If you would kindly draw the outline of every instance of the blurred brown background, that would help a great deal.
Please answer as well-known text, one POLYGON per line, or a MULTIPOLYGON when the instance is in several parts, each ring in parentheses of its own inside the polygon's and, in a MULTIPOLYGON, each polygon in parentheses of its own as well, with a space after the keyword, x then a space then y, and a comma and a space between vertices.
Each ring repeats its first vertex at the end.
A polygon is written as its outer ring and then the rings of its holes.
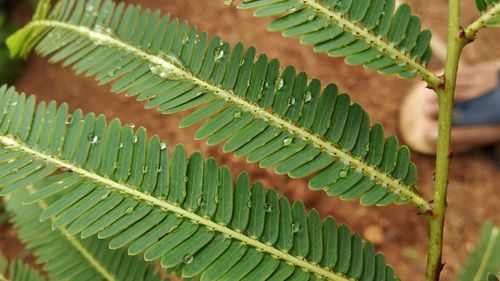
MULTIPOLYGON (((356 202, 343 202, 335 198, 329 198, 324 193, 307 190, 307 180, 292 180, 284 176, 276 176, 272 170, 263 170, 256 165, 223 153, 219 146, 207 147, 203 141, 192 141, 195 128, 177 129, 178 121, 187 114, 164 116, 152 110, 145 111, 142 104, 126 97, 109 94, 109 87, 98 87, 93 79, 77 76, 69 69, 47 63, 46 59, 32 55, 25 64, 23 73, 15 84, 18 90, 37 95, 39 100, 55 100, 68 103, 72 109, 81 108, 86 112, 103 113, 110 118, 118 117, 123 121, 146 127, 150 134, 157 134, 172 147, 176 143, 184 143, 190 151, 200 150, 207 156, 216 157, 220 163, 230 166, 235 175, 244 170, 250 173, 252 179, 277 188, 290 199, 302 199, 309 208, 317 208, 323 216, 331 215, 340 223, 347 223, 353 231, 361 232, 367 239, 375 243, 378 250, 384 252, 388 261, 403 280, 422 280, 424 275, 427 241, 427 227, 423 217, 418 216, 414 206, 362 207, 356 202)), ((202 31, 208 31, 210 36, 218 35, 232 44, 242 40, 246 46, 255 45, 258 51, 280 59, 283 66, 293 64, 298 70, 307 72, 310 78, 318 77, 324 84, 335 82, 341 91, 349 92, 353 101, 359 103, 369 112, 372 122, 383 123, 387 134, 398 134, 398 111, 399 105, 407 92, 417 80, 400 80, 393 76, 381 76, 372 71, 345 65, 342 60, 315 53, 309 46, 301 46, 297 39, 284 39, 280 34, 267 32, 266 26, 271 20, 254 18, 251 11, 241 11, 232 6, 225 6, 223 0, 129 0, 150 9, 159 9, 164 13, 169 13, 196 26, 202 31)), ((499 170, 481 153, 477 151, 456 156, 452 161, 445 235, 443 280, 454 280, 458 270, 472 248, 482 222, 488 219, 500 225, 499 170)), ((475 43, 465 48, 463 59, 468 63, 488 61, 500 57, 500 30, 482 30, 475 43)), ((446 0, 421 1, 411 0, 414 11, 422 17, 424 27, 431 27, 435 37, 446 38, 446 0)), ((418 183, 425 198, 431 198, 434 158, 415 154, 413 158, 419 169, 418 183)), ((5 226, 0 232, 0 250, 6 251, 9 256, 16 256, 20 247, 15 242, 15 231, 5 226)), ((14 17, 21 22, 26 22, 31 15, 29 1, 17 1, 14 17)), ((473 0, 467 0, 463 2, 463 25, 474 19, 476 14, 473 0)), ((430 68, 438 69, 443 65, 435 56, 430 68)))

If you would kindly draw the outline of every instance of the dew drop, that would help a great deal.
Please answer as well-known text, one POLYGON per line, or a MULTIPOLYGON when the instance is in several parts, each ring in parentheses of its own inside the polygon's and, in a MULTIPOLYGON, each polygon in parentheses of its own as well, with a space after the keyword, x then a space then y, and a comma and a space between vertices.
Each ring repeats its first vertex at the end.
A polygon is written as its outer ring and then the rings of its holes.
POLYGON ((65 123, 65 124, 69 125, 67 124, 71 124, 72 120, 72 115, 70 114, 66 116, 65 123))
POLYGON ((186 175, 184 178, 185 183, 186 182, 188 182, 188 177, 186 175))
POLYGON ((153 74, 158 75, 159 71, 159 70, 158 66, 151 64, 150 66, 150 70, 153 74))
POLYGON ((12 103, 11 101, 11 106, 15 106, 19 103, 17 101, 13 101, 12 103))
POLYGON ((310 101, 311 101, 312 97, 312 93, 309 91, 308 91, 304 93, 303 98, 304 102, 306 103, 310 101))
POLYGON ((98 143, 98 136, 93 133, 90 133, 87 137, 87 138, 90 142, 92 144, 98 143))
POLYGON ((288 104, 289 106, 293 106, 294 105, 296 101, 294 97, 292 97, 288 99, 288 104))
POLYGON ((265 203, 264 207, 264 211, 267 213, 271 212, 272 210, 272 205, 270 205, 266 203, 265 203))
POLYGON ((156 167, 156 171, 159 172, 161 172, 162 168, 162 167, 159 163, 156 167))
POLYGON ((147 165, 143 165, 142 167, 142 171, 143 175, 145 173, 147 173, 148 169, 147 165))
POLYGON ((87 3, 85 7, 85 10, 88 12, 92 12, 94 10, 94 6, 90 3, 87 3))
POLYGON ((292 231, 293 233, 297 233, 299 231, 300 227, 301 226, 297 223, 293 223, 291 227, 292 227, 292 231))
POLYGON ((164 79, 168 77, 168 72, 162 71, 161 71, 158 76, 159 76, 159 77, 164 79))
POLYGON ((194 259, 193 256, 188 254, 189 255, 185 255, 183 258, 183 262, 186 264, 190 264, 193 260, 194 259))
POLYGON ((161 150, 165 150, 167 147, 167 145, 163 142, 160 143, 160 148, 161 150))
POLYGON ((132 140, 134 144, 137 143, 138 140, 137 135, 134 135, 133 138, 133 140, 132 140))
POLYGON ((216 61, 221 60, 224 56, 225 53, 223 49, 219 47, 218 47, 214 49, 214 57, 216 61))
POLYGON ((339 177, 341 178, 345 178, 347 175, 347 170, 342 170, 341 172, 340 170, 339 177))
POLYGON ((283 141, 283 145, 286 146, 290 145, 292 143, 293 139, 290 137, 286 137, 283 141))
POLYGON ((119 145, 119 149, 123 148, 124 144, 123 146, 123 143, 120 143, 119 145))
POLYGON ((132 212, 134 209, 134 207, 130 207, 126 209, 126 213, 128 214, 132 212))
POLYGON ((284 86, 284 83, 283 79, 279 78, 278 77, 277 86, 277 90, 281 90, 284 86))
POLYGON ((129 124, 130 128, 134 129, 136 126, 135 124, 131 123, 129 124))

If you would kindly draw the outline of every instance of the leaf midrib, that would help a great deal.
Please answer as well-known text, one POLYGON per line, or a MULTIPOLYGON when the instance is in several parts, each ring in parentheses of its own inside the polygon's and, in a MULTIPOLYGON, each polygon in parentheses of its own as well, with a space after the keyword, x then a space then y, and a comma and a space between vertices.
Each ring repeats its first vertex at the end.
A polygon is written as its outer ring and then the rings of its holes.
POLYGON ((473 280, 476 281, 480 281, 483 274, 486 268, 488 261, 491 256, 493 252, 494 246, 499 233, 499 229, 493 225, 493 229, 490 238, 489 238, 485 252, 481 260, 480 265, 478 269, 478 271, 475 275, 473 280))
MULTIPOLYGON (((82 256, 92 265, 94 269, 102 275, 105 280, 116 281, 115 276, 109 272, 107 270, 79 241, 72 235, 68 231, 65 227, 61 227, 57 230, 62 233, 65 239, 69 241, 82 256)), ((46 210, 48 207, 47 203, 43 199, 36 202, 42 210, 46 210)), ((32 186, 28 186, 27 188, 30 193, 36 192, 35 191, 32 186)), ((55 221, 52 217, 50 221, 55 221)))
POLYGON ((191 219, 195 223, 203 225, 208 228, 249 245, 280 259, 330 280, 339 281, 347 281, 351 280, 340 273, 335 273, 323 268, 317 264, 313 264, 284 252, 229 228, 175 205, 139 191, 122 183, 119 183, 86 170, 80 167, 68 162, 34 149, 12 137, 6 136, 0 136, 0 143, 12 150, 19 150, 44 160, 61 168, 67 169, 83 177, 99 183, 109 188, 123 193, 136 199, 172 212, 180 216, 191 219))
POLYGON ((428 83, 431 88, 436 89, 439 85, 440 82, 438 77, 432 72, 427 69, 421 64, 417 62, 405 53, 385 42, 382 37, 377 36, 373 34, 368 30, 355 24, 344 18, 339 14, 323 6, 315 0, 302 0, 303 4, 313 9, 318 13, 325 15, 331 22, 340 24, 346 30, 353 33, 357 36, 365 39, 365 41, 369 43, 380 51, 390 56, 396 61, 406 65, 417 71, 418 75, 424 79, 428 83))
POLYGON ((152 64, 164 67, 174 73, 173 75, 180 77, 206 89, 218 97, 226 100, 238 105, 245 111, 249 111, 257 118, 262 119, 270 124, 287 131, 296 137, 307 140, 314 144, 322 151, 338 159, 353 169, 363 171, 372 177, 375 183, 387 187, 388 190, 408 199, 417 206, 420 212, 424 213, 432 209, 429 203, 411 190, 411 188, 402 182, 393 178, 388 174, 366 163, 361 159, 356 158, 339 148, 334 144, 325 140, 303 128, 299 127, 294 124, 259 107, 226 90, 200 79, 188 71, 183 69, 161 57, 150 54, 143 50, 123 42, 109 35, 97 32, 87 27, 79 26, 58 21, 52 20, 41 20, 29 23, 25 28, 41 26, 66 29, 77 33, 87 38, 98 45, 104 45, 116 48, 135 55, 152 64))

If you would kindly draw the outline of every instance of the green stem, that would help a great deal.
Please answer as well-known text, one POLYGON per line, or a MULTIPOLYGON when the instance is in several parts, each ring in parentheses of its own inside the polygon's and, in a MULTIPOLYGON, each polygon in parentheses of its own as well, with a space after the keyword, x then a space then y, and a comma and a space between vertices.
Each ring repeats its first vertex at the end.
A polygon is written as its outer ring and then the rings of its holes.
POLYGON ((439 276, 443 265, 441 261, 443 237, 443 230, 445 217, 449 167, 451 153, 450 146, 451 127, 453 104, 459 59, 462 50, 467 42, 459 25, 460 17, 460 4, 459 0, 449 0, 448 15, 448 41, 445 71, 443 84, 437 91, 439 99, 439 120, 438 137, 435 180, 434 198, 432 215, 429 220, 429 227, 428 255, 426 277, 426 281, 435 281, 439 280, 439 276))
POLYGON ((465 30, 465 37, 470 41, 474 40, 476 34, 481 28, 485 27, 488 21, 497 16, 500 15, 500 3, 496 3, 489 9, 473 22, 466 27, 465 30))

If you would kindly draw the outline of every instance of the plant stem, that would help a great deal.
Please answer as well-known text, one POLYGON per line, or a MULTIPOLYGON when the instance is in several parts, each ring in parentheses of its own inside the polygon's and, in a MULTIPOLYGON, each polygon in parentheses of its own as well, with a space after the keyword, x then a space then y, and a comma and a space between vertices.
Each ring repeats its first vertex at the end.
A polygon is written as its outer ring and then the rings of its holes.
POLYGON ((433 214, 429 221, 429 229, 428 254, 426 278, 427 281, 438 281, 443 265, 441 261, 443 236, 443 231, 445 216, 449 166, 451 155, 450 143, 453 103, 453 99, 455 91, 457 72, 460 55, 463 47, 467 44, 459 23, 460 19, 460 4, 459 0, 449 0, 448 15, 448 43, 444 79, 443 84, 437 91, 439 99, 439 119, 438 138, 436 162, 435 184, 433 208, 433 214))
POLYGON ((474 38, 476 34, 481 28, 485 27, 487 22, 496 16, 500 15, 500 3, 495 3, 497 4, 493 4, 493 6, 465 28, 465 34, 466 38, 470 41, 474 40, 474 38))

